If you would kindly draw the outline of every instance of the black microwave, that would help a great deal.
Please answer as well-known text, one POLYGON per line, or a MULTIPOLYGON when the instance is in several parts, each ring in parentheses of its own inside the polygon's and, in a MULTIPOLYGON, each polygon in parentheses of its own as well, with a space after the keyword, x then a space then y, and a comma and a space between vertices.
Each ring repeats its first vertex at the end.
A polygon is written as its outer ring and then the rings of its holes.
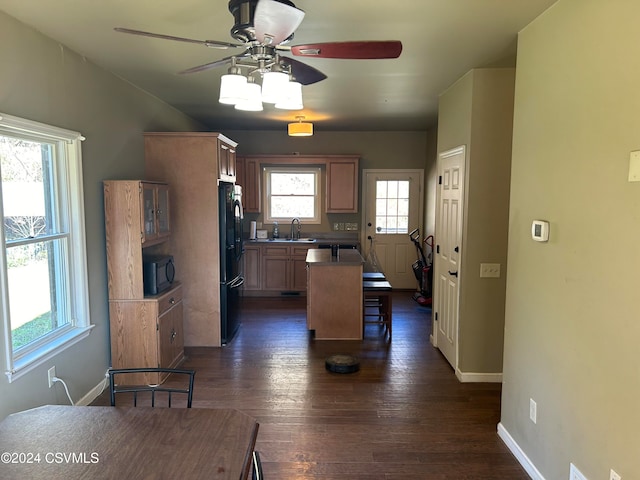
POLYGON ((175 278, 175 268, 173 260, 173 256, 167 255, 145 255, 143 258, 143 282, 145 295, 156 295, 170 288, 175 278))

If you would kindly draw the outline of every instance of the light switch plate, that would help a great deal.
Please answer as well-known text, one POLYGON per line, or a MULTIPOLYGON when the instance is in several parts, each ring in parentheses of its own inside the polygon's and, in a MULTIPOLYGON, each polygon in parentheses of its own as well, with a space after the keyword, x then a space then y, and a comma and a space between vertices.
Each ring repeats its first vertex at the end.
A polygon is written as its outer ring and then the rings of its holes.
POLYGON ((640 181, 640 150, 630 152, 629 172, 628 179, 629 182, 636 182, 640 181))
POLYGON ((500 263, 480 263, 480 278, 500 278, 500 263))

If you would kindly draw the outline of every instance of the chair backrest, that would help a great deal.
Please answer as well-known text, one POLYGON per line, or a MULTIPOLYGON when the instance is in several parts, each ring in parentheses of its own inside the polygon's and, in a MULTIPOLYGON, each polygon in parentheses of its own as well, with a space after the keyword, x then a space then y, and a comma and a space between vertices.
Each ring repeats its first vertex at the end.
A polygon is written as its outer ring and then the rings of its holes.
POLYGON ((148 393, 151 398, 151 406, 155 408, 156 400, 156 394, 161 392, 161 397, 167 397, 167 407, 172 407, 172 394, 186 395, 187 404, 187 408, 191 408, 192 403, 195 370, 159 368, 127 368, 125 369, 111 369, 108 371, 110 383, 110 396, 111 406, 116 406, 116 394, 128 394, 133 397, 133 405, 137 406, 139 393, 148 393), (166 382, 161 384, 141 385, 128 385, 117 382, 119 376, 129 374, 167 374, 171 374, 166 382))

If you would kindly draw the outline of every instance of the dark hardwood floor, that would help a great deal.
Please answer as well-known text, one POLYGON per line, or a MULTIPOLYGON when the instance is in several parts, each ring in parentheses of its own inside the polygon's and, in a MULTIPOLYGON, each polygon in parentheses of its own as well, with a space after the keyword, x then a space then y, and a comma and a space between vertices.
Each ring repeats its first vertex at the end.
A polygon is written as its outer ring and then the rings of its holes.
MULTIPOLYGON (((365 341, 315 341, 305 326, 306 298, 245 298, 242 310, 242 327, 231 344, 221 349, 189 348, 184 367, 197 369, 193 408, 216 407, 235 408, 255 417, 260 425, 256 449, 260 452, 266 480, 397 480, 417 480, 526 479, 530 478, 495 433, 500 417, 500 384, 463 384, 458 382, 451 367, 429 342, 431 312, 411 299, 412 292, 394 292, 393 319, 393 341, 388 345, 378 334, 378 326, 367 326, 365 341), (360 359, 360 369, 357 373, 341 374, 327 372, 324 359, 336 353, 355 355, 360 359)), ((109 401, 104 393, 94 404, 104 404, 109 401)))

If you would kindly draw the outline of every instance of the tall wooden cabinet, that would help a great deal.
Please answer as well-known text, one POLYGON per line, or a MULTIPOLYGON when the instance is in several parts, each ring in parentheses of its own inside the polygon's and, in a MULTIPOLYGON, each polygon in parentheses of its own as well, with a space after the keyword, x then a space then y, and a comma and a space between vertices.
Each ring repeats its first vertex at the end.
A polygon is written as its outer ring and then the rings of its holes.
POLYGON ((145 155, 145 174, 147 178, 169 183, 171 187, 172 232, 167 242, 168 248, 174 258, 177 272, 182 280, 183 292, 185 346, 221 346, 219 238, 218 203, 218 180, 234 181, 236 173, 236 143, 219 133, 203 132, 144 133, 145 155))
MULTIPOLYGON (((169 189, 167 184, 134 180, 110 180, 104 182, 104 198, 111 343, 111 367, 116 368, 157 367, 173 368, 184 359, 182 316, 182 286, 176 282, 171 289, 158 295, 145 297, 143 285, 143 249, 164 243, 171 235, 169 216, 169 189)), ((127 380, 133 383, 161 383, 166 376, 138 374, 127 380)))

